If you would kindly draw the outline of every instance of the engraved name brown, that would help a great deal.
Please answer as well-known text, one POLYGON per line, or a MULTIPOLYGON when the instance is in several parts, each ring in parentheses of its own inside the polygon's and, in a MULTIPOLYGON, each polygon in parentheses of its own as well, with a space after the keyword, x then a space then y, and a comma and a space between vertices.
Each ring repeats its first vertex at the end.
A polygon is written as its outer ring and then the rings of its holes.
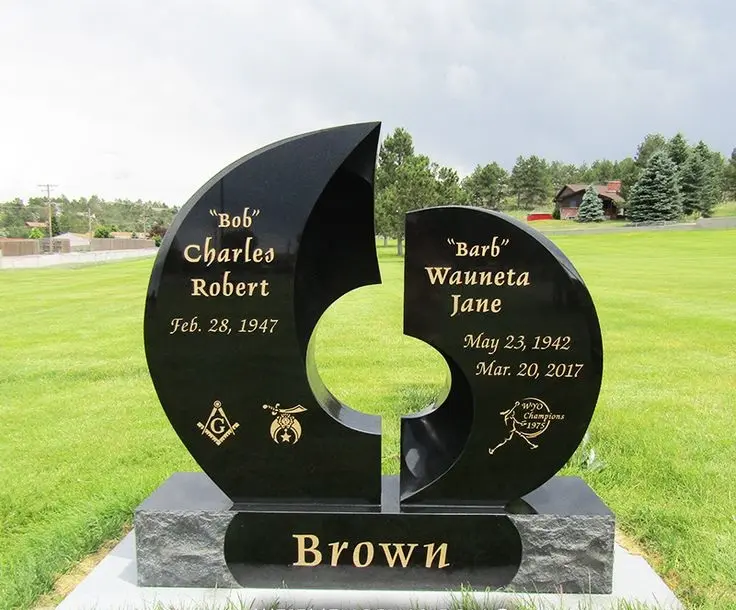
POLYGON ((408 568, 412 560, 427 568, 443 569, 451 564, 447 561, 448 551, 448 543, 428 543, 430 544, 362 541, 352 544, 347 541, 335 541, 321 546, 318 535, 305 533, 307 534, 291 534, 296 543, 296 561, 291 565, 303 567, 313 567, 323 565, 338 567, 342 555, 344 564, 348 563, 358 568, 365 568, 377 563, 384 563, 392 568, 399 567, 408 568))

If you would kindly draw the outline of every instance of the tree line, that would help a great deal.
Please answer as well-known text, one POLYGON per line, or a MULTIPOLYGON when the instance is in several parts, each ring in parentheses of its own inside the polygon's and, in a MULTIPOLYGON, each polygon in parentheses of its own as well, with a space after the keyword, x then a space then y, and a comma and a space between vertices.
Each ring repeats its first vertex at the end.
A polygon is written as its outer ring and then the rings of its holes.
MULTIPOLYGON (((410 132, 398 127, 381 142, 376 171, 375 227, 377 235, 397 240, 398 252, 402 254, 405 213, 411 210, 438 205, 469 205, 495 210, 542 210, 555 213, 553 197, 564 184, 599 184, 619 179, 627 217, 634 222, 672 221, 684 215, 709 216, 715 205, 727 198, 736 198, 736 147, 728 160, 702 142, 691 146, 681 132, 668 139, 660 133, 648 134, 638 146, 634 155, 620 160, 603 159, 580 165, 548 160, 535 155, 518 157, 510 172, 495 161, 475 167, 471 174, 461 179, 455 169, 435 163, 427 155, 416 153, 410 132)), ((51 199, 52 233, 56 235, 66 232, 108 234, 113 230, 130 232, 149 237, 163 234, 178 210, 161 202, 123 199, 107 201, 96 195, 71 199, 62 195, 51 199)), ((33 230, 26 225, 26 221, 47 223, 50 203, 43 197, 32 197, 26 203, 19 198, 0 204, 0 237, 39 237, 48 234, 47 228, 33 230)), ((582 217, 599 220, 602 216, 594 209, 582 217)), ((596 198, 589 194, 588 201, 596 205, 596 198)))
MULTIPOLYGON (((381 142, 376 172, 376 207, 375 222, 377 235, 397 240, 398 253, 402 253, 405 212, 437 205, 469 205, 495 210, 543 210, 555 213, 553 197, 566 184, 600 184, 615 180, 621 180, 620 195, 624 198, 628 216, 635 222, 673 220, 683 215, 709 216, 716 204, 728 198, 736 198, 736 147, 728 160, 701 141, 692 147, 681 132, 668 139, 660 133, 648 134, 638 146, 634 155, 620 160, 603 159, 580 165, 548 160, 535 155, 518 157, 510 173, 496 162, 476 166, 472 173, 461 180, 455 169, 434 163, 428 156, 415 152, 412 136, 403 128, 397 128, 381 142), (665 214, 660 210, 665 199, 670 207, 665 214), (664 170, 666 177, 658 177, 664 170)), ((596 212, 591 218, 602 219, 596 212)))
POLYGON ((122 199, 107 201, 96 195, 86 198, 69 199, 63 195, 53 197, 48 201, 42 197, 32 197, 26 202, 18 198, 0 204, 0 237, 22 238, 48 236, 49 205, 51 208, 51 223, 53 236, 68 232, 97 235, 108 235, 113 231, 131 232, 142 237, 151 237, 162 234, 170 224, 178 209, 157 201, 149 201, 122 199), (25 222, 45 223, 44 228, 30 229, 25 222))

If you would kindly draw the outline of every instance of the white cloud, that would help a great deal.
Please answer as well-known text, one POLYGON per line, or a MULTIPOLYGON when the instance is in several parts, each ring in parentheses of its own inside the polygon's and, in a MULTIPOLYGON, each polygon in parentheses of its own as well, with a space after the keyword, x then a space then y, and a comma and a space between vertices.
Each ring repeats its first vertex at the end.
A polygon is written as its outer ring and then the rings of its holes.
POLYGON ((478 87, 478 75, 474 69, 466 65, 461 65, 453 64, 447 68, 445 79, 447 90, 451 97, 460 100, 472 98, 476 95, 478 87))
POLYGON ((462 171, 495 159, 508 167, 518 154, 537 154, 576 162, 630 154, 647 131, 683 132, 694 141, 702 138, 727 154, 736 143, 723 124, 730 119, 735 85, 724 66, 732 51, 728 26, 736 13, 727 3, 650 0, 588 1, 429 0, 425 2, 334 3, 329 0, 184 2, 180 0, 107 2, 72 0, 63 3, 3 2, 0 17, 0 199, 37 194, 36 183, 50 181, 70 196, 98 193, 107 197, 156 198, 179 204, 228 162, 270 141, 311 129, 355 121, 383 119, 384 133, 401 124, 414 135, 417 149, 462 171))

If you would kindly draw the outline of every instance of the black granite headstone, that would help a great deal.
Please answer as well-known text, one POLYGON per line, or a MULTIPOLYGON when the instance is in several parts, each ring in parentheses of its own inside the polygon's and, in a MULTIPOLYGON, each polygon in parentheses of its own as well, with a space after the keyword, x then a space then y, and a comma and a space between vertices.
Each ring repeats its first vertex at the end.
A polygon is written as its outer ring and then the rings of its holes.
POLYGON ((309 339, 322 313, 340 296, 358 287, 380 282, 373 230, 373 175, 380 124, 365 123, 298 136, 257 151, 230 165, 204 185, 179 212, 162 243, 149 285, 145 316, 145 347, 153 383, 170 422, 194 458, 218 486, 237 503, 255 500, 378 504, 380 500, 380 418, 351 410, 329 394, 314 367, 306 368, 309 339))
POLYGON ((379 282, 373 219, 373 182, 379 123, 363 123, 309 133, 272 144, 230 165, 201 188, 177 215, 162 244, 150 281, 145 312, 145 348, 154 385, 171 425, 207 475, 228 496, 232 505, 217 512, 187 498, 186 517, 174 517, 186 486, 138 509, 140 580, 149 586, 194 585, 189 576, 171 577, 169 556, 184 552, 172 537, 218 545, 201 574, 217 573, 225 565, 228 576, 214 576, 214 585, 379 588, 530 587, 565 586, 599 592, 610 588, 609 546, 613 544, 612 515, 582 481, 550 480, 574 453, 592 417, 602 377, 602 341, 595 309, 583 281, 564 254, 543 236, 509 217, 476 208, 438 206, 407 215, 404 332, 425 342, 444 355, 452 376, 443 401, 401 421, 401 477, 381 477, 380 418, 357 412, 337 400, 322 383, 314 362, 312 335, 321 316, 334 301, 357 287, 379 282), (565 575, 534 574, 534 565, 568 565, 572 554, 582 564, 565 575), (568 549, 558 535, 539 533, 550 522, 571 532, 568 549), (586 499, 575 505, 559 501, 558 494, 586 499))
POLYGON ((482 209, 463 207, 438 207, 408 213, 406 227, 405 294, 404 332, 430 344, 444 355, 453 377, 446 399, 430 412, 402 419, 401 499, 407 503, 450 504, 505 504, 528 493, 548 480, 568 461, 583 438, 595 408, 602 379, 602 341, 595 309, 583 280, 563 253, 544 236, 510 217, 482 209))

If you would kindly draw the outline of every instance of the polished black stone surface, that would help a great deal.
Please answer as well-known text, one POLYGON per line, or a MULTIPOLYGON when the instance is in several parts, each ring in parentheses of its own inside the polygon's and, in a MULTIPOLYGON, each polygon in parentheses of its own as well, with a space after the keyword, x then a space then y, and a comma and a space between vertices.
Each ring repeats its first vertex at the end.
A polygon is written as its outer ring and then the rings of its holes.
POLYGON ((226 532, 224 550, 225 560, 235 580, 244 587, 260 587, 382 589, 431 589, 458 588, 464 585, 483 588, 498 588, 510 584, 521 564, 522 546, 520 535, 511 519, 505 514, 400 514, 396 512, 368 513, 335 512, 325 513, 292 510, 281 512, 237 512, 226 532))
MULTIPOLYGON (((488 514, 522 515, 528 514, 568 516, 612 516, 611 511, 581 478, 569 476, 555 476, 537 489, 503 508, 481 507, 475 505, 450 507, 446 506, 432 507, 399 505, 399 477, 394 475, 383 475, 382 482, 381 512, 392 513, 409 510, 437 514, 449 514, 460 515, 477 513, 488 514)), ((261 504, 234 504, 212 481, 206 474, 198 472, 178 472, 173 474, 144 501, 137 507, 136 512, 237 512, 241 510, 248 512, 266 511, 281 512, 292 510, 302 513, 317 510, 314 503, 265 505, 261 504)), ((356 512, 353 505, 341 507, 325 507, 327 512, 356 512)))
POLYGON ((354 411, 331 396, 321 381, 309 356, 311 335, 322 313, 339 297, 357 287, 380 282, 373 230, 373 180, 379 123, 363 123, 310 133, 275 143, 236 161, 205 184, 182 209, 165 236, 150 280, 145 311, 145 348, 153 383, 166 414, 183 443, 212 480, 235 502, 296 502, 306 500, 324 505, 348 503, 377 509, 380 501, 380 418, 354 411))
POLYGON ((441 206, 407 214, 404 333, 427 342, 444 355, 453 377, 445 401, 424 412, 401 419, 401 497, 405 505, 506 505, 543 484, 565 464, 580 443, 594 411, 602 378, 602 340, 595 308, 583 280, 566 256, 542 234, 507 216, 476 208, 441 206))

